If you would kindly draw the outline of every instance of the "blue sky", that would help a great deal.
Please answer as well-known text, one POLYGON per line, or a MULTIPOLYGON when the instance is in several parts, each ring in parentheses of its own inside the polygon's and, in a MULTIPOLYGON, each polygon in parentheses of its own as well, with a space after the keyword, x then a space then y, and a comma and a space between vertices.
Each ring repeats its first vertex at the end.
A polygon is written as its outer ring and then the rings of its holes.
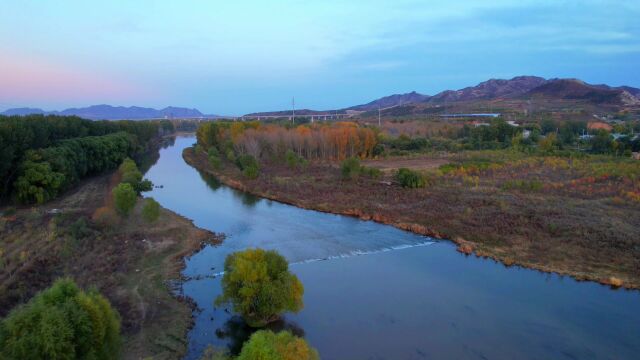
POLYGON ((403 0, 383 1, 94 1, 15 1, 3 0, 0 9, 0 109, 23 106, 57 109, 101 103, 161 107, 169 105, 195 107, 206 113, 233 114, 289 108, 293 95, 299 108, 329 109, 364 103, 381 96, 415 90, 426 94, 473 85, 490 78, 508 78, 519 75, 580 78, 588 82, 640 87, 640 1, 544 1, 407 1, 403 0))

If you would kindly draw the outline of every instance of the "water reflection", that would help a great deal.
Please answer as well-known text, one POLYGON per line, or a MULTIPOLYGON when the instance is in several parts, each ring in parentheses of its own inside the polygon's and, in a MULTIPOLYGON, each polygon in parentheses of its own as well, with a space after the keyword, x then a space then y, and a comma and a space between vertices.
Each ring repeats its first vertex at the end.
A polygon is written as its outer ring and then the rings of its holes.
MULTIPOLYGON (((262 200, 261 198, 246 192, 239 191, 233 190, 232 193, 233 197, 237 199, 244 205, 249 208, 253 207, 257 204, 262 200)), ((204 172, 198 171, 201 178, 208 186, 211 190, 215 191, 219 189, 223 184, 215 177, 204 172)))
MULTIPOLYGON (((228 319, 225 323, 222 328, 216 329, 215 333, 218 339, 228 343, 227 348, 232 355, 238 355, 245 341, 247 341, 254 332, 262 329, 250 327, 243 319, 242 317, 235 315, 228 319)), ((305 333, 303 329, 294 322, 288 321, 284 318, 268 324, 264 329, 275 332, 288 331, 299 337, 304 337, 305 333)))
MULTIPOLYGON (((160 157, 160 155, 156 148, 138 155, 135 159, 141 172, 145 173, 152 167, 156 164, 160 157)), ((175 145, 175 137, 165 137, 160 140, 159 148, 164 149, 171 147, 175 145)))
POLYGON ((244 192, 235 192, 234 195, 239 198, 239 199, 242 203, 244 205, 250 208, 254 207, 255 205, 259 203, 262 199, 258 197, 248 193, 244 192))
POLYGON ((174 146, 175 144, 176 137, 172 136, 173 137, 167 137, 163 138, 161 145, 162 148, 165 149, 174 146))
POLYGON ((214 177, 206 173, 202 172, 198 172, 202 180, 207 184, 209 188, 215 191, 221 187, 221 183, 214 177))

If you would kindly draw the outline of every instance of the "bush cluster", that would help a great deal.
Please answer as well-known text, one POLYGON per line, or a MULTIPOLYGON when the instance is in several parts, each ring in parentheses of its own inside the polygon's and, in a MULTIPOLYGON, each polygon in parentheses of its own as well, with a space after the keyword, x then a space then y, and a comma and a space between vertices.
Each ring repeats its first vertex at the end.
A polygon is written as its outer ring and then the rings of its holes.
POLYGON ((360 173, 360 161, 356 158, 352 157, 346 159, 342 161, 341 166, 341 174, 344 179, 354 179, 358 177, 360 173))
POLYGON ((0 358, 13 359, 115 359, 119 357, 120 337, 120 319, 118 314, 104 297, 95 291, 84 292, 70 279, 59 279, 50 288, 38 294, 25 305, 15 308, 0 324, 0 358))
POLYGON ((285 161, 288 167, 292 169, 294 169, 300 167, 306 167, 308 164, 308 160, 307 160, 303 157, 300 156, 293 151, 294 150, 289 149, 285 154, 285 161))
POLYGON ((214 169, 219 170, 222 166, 222 162, 220 158, 220 154, 216 147, 212 147, 207 152, 208 156, 208 160, 210 164, 214 169))
POLYGON ((160 214, 160 204, 154 199, 150 197, 145 200, 142 210, 142 216, 144 220, 150 223, 155 222, 158 218, 160 214))
POLYGON ((253 334, 247 342, 243 346, 237 360, 253 360, 257 359, 268 360, 286 360, 290 359, 303 360, 318 360, 319 356, 317 351, 308 345, 304 339, 297 337, 287 331, 282 331, 277 334, 268 330, 260 330, 253 334))
POLYGON ((115 207, 119 214, 126 217, 135 206, 137 199, 137 195, 135 191, 131 185, 127 183, 120 183, 112 190, 112 194, 114 199, 115 207))
POLYGON ((344 179, 355 179, 362 175, 367 176, 371 178, 380 178, 382 173, 379 169, 371 167, 361 166, 358 158, 352 157, 344 160, 341 164, 341 174, 344 179))
POLYGON ((405 168, 400 168, 395 175, 395 179, 399 182, 402 187, 413 188, 420 188, 425 187, 427 182, 425 176, 420 173, 416 171, 405 168))
POLYGON ((259 173, 259 166, 258 162, 254 156, 248 154, 244 154, 237 157, 236 162, 237 166, 241 169, 244 176, 250 179, 254 179, 258 177, 259 173))

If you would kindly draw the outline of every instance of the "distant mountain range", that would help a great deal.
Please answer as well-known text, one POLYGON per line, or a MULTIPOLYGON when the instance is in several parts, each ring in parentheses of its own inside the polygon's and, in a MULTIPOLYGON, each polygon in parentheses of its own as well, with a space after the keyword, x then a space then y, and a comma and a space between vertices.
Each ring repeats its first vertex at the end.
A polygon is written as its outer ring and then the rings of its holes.
POLYGON ((402 105, 406 104, 415 103, 426 101, 430 98, 430 96, 417 93, 414 91, 409 93, 403 94, 396 94, 384 97, 373 101, 366 104, 354 106, 347 108, 348 110, 365 111, 376 110, 379 108, 385 108, 402 105))
MULTIPOLYGON (((444 112, 505 111, 521 112, 523 109, 561 111, 568 109, 578 109, 590 111, 617 111, 631 108, 640 111, 640 89, 628 86, 613 87, 603 84, 592 85, 577 79, 549 79, 533 76, 519 76, 511 79, 492 79, 482 82, 477 85, 457 90, 446 90, 432 96, 413 92, 382 97, 368 103, 341 109, 323 110, 297 109, 295 114, 301 116, 306 115, 344 113, 354 116, 360 114, 364 116, 371 115, 381 109, 384 115, 397 116, 415 114, 436 114, 444 112)), ((46 111, 35 108, 16 108, 3 111, 1 115, 51 114, 64 115, 74 115, 89 119, 99 120, 169 118, 218 118, 222 116, 202 114, 199 110, 179 107, 167 107, 160 110, 135 106, 129 107, 102 105, 96 105, 83 108, 72 108, 61 111, 46 111)), ((252 113, 244 116, 290 116, 291 110, 252 113)))
POLYGON ((1 113, 1 115, 27 115, 31 114, 60 115, 73 115, 88 119, 97 120, 113 120, 126 119, 135 120, 161 118, 214 118, 218 116, 214 115, 208 115, 202 114, 199 110, 179 107, 168 107, 159 110, 151 108, 133 106, 129 107, 105 105, 94 105, 89 107, 79 108, 71 108, 60 111, 47 111, 37 108, 17 108, 9 109, 1 113))
MULTIPOLYGON (((457 110, 464 111, 487 108, 489 103, 497 108, 521 108, 527 106, 528 102, 534 101, 545 106, 552 105, 558 108, 576 106, 615 110, 627 107, 640 107, 640 89, 628 86, 612 87, 603 84, 593 85, 577 79, 549 79, 533 76, 519 76, 511 79, 492 79, 479 83, 478 85, 457 90, 446 90, 432 96, 413 92, 386 96, 364 104, 341 109, 321 111, 311 110, 296 110, 296 114, 324 114, 338 112, 367 112, 381 110, 387 115, 404 115, 414 113, 436 113, 451 105, 457 110)), ((256 113, 248 115, 280 115, 287 116, 291 114, 291 110, 256 113)))

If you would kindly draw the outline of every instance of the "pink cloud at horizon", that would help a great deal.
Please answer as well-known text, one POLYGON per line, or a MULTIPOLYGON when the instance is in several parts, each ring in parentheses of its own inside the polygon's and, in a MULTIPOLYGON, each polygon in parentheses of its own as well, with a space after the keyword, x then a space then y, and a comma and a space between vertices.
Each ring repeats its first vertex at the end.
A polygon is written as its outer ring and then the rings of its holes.
MULTIPOLYGON (((78 103, 130 102, 132 97, 138 100, 151 97, 151 91, 131 82, 120 79, 112 74, 92 72, 86 69, 73 68, 70 66, 19 55, 13 55, 0 57, 0 102, 5 102, 29 104, 78 103)), ((11 52, 3 51, 4 55, 11 52)))

